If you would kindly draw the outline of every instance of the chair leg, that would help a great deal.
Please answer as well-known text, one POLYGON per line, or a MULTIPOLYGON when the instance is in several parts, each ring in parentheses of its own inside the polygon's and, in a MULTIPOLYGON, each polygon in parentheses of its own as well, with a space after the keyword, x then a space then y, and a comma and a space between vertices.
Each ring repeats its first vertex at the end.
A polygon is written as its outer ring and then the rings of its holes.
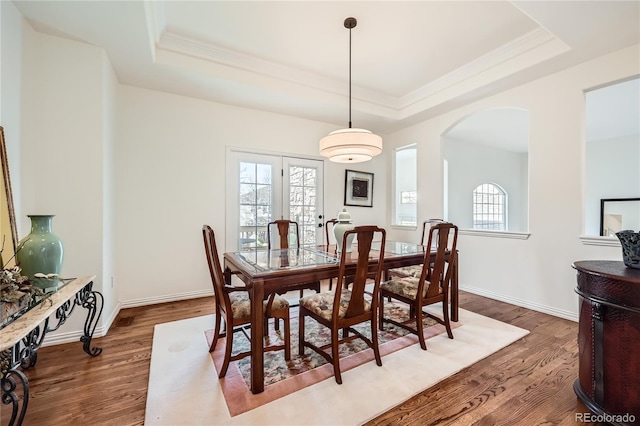
POLYGON ((372 339, 374 355, 378 366, 382 366, 381 358, 379 350, 378 337, 377 322, 377 318, 375 314, 376 313, 372 313, 371 328, 372 339))
POLYGON ((287 312, 285 317, 283 318, 284 324, 284 329, 285 337, 284 335, 285 353, 285 360, 288 361, 291 359, 291 350, 290 319, 289 312, 287 312))
POLYGON ((379 305, 378 310, 379 308, 378 315, 379 320, 378 327, 379 325, 379 330, 383 331, 384 329, 384 296, 381 291, 379 294, 379 305))
POLYGON ((443 317, 448 336, 450 339, 454 339, 450 323, 449 312, 449 306, 448 299, 445 294, 445 296, 443 302, 442 301, 443 307, 443 317))
POLYGON ((221 378, 225 376, 229 365, 232 351, 234 332, 232 327, 230 331, 227 323, 227 335, 225 348, 225 352, 223 364, 218 376, 221 378))
POLYGON ((305 317, 302 310, 302 307, 300 307, 299 314, 299 334, 298 355, 303 356, 305 352, 304 347, 304 331, 305 327, 304 322, 305 317))
POLYGON ((331 291, 332 290, 333 280, 331 277, 329 280, 329 291, 331 291))
POLYGON ((338 342, 338 334, 339 330, 334 327, 331 331, 332 360, 333 367, 334 371, 335 380, 338 384, 342 384, 342 380, 341 376, 340 367, 339 351, 338 342))
POLYGON ((416 327, 417 335, 419 339, 420 345, 423 350, 427 350, 426 344, 424 336, 423 323, 423 317, 422 308, 418 306, 418 307, 414 308, 415 315, 416 327))
POLYGON ((214 351, 220 336, 221 319, 221 315, 220 311, 218 307, 216 307, 214 326, 214 334, 212 342, 210 346, 209 351, 210 353, 214 351))

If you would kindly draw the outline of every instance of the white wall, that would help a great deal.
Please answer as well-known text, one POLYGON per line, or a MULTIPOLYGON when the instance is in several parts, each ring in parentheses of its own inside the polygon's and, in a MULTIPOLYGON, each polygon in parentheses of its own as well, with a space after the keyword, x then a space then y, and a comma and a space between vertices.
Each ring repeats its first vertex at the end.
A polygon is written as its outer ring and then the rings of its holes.
MULTIPOLYGON (((22 46, 16 48, 24 57, 21 99, 24 105, 19 118, 23 135, 19 143, 23 183, 16 199, 25 214, 52 213, 56 215, 53 225, 54 233, 64 241, 65 257, 62 274, 66 276, 97 275, 94 288, 105 296, 105 308, 96 336, 105 331, 120 308, 211 294, 211 284, 203 254, 201 227, 204 222, 212 225, 224 242, 225 149, 227 145, 255 150, 317 156, 318 140, 337 127, 332 125, 207 102, 200 100, 119 85, 102 48, 38 33, 25 23, 22 46)), ((350 208, 355 223, 379 223, 385 220, 385 159, 377 158, 373 161, 352 168, 375 173, 374 208, 350 208)), ((325 161, 325 215, 334 217, 343 206, 345 166, 325 161)), ((46 343, 76 340, 82 326, 82 315, 74 315, 60 331, 48 337, 46 343)), ((19 230, 20 238, 29 233, 29 221, 25 217, 19 230)))
MULTIPOLYGON (((273 152, 317 155, 317 140, 336 128, 332 125, 223 105, 115 84, 100 48, 37 33, 28 28, 22 39, 23 73, 20 150, 21 186, 18 196, 22 215, 41 212, 55 213, 54 230, 66 244, 64 275, 97 274, 97 289, 111 295, 102 321, 114 314, 116 303, 129 306, 208 294, 211 285, 204 262, 200 230, 203 223, 211 224, 218 233, 224 233, 224 154, 226 145, 273 152), (116 286, 110 294, 104 282, 112 275, 116 286)), ((478 110, 507 105, 530 110, 530 238, 526 240, 501 239, 466 235, 460 237, 462 287, 482 294, 567 317, 576 318, 575 276, 570 263, 582 259, 621 259, 619 247, 585 246, 578 238, 583 228, 583 168, 584 89, 640 73, 637 45, 472 104, 385 137, 384 156, 350 168, 375 173, 374 208, 349 207, 355 223, 391 223, 391 206, 386 195, 391 193, 390 164, 394 148, 418 141, 419 199, 418 218, 442 217, 442 157, 439 140, 446 129, 463 117, 478 110)), ((327 162, 325 170, 325 215, 332 216, 342 208, 345 166, 327 162)), ((389 239, 418 240, 420 230, 410 232, 389 228, 389 239)), ((19 229, 22 237, 29 229, 25 219, 19 229)), ((68 327, 80 329, 76 321, 68 327)))
MULTIPOLYGON (((200 100, 125 86, 119 88, 115 163, 116 175, 116 281, 125 306, 211 294, 211 284, 204 257, 201 228, 206 223, 213 227, 218 241, 225 242, 225 152, 227 146, 316 157, 320 138, 336 128, 332 125, 208 102, 200 100)), ((361 170, 375 172, 373 209, 349 207, 355 223, 380 223, 385 210, 384 175, 384 160, 377 159, 361 166, 350 166, 361 170)), ((325 215, 334 217, 343 206, 344 166, 327 162, 325 166, 325 215)))
MULTIPOLYGON (((105 238, 111 231, 105 232, 106 192, 110 172, 104 168, 109 161, 106 137, 110 134, 108 123, 113 87, 108 84, 115 79, 101 48, 39 33, 24 25, 24 48, 21 127, 22 137, 20 142, 22 186, 20 190, 21 211, 25 214, 54 214, 53 232, 62 239, 64 247, 63 277, 95 275, 94 288, 105 296, 105 308, 98 331, 105 331, 116 312, 117 302, 109 285, 105 287, 104 276, 110 274, 109 252, 105 252, 105 238)), ((75 314, 56 334, 49 337, 48 341, 65 336, 77 336, 82 328, 84 316, 75 314)), ((30 226, 28 219, 23 221, 18 231, 22 239, 28 234, 30 226)))
POLYGON ((12 2, 2 1, 0 6, 0 124, 4 130, 8 161, 14 201, 14 208, 18 224, 20 224, 22 216, 19 202, 21 182, 20 145, 21 134, 20 125, 20 113, 22 105, 21 93, 22 79, 22 39, 23 21, 22 16, 12 2))
MULTIPOLYGON (((472 235, 459 235, 461 288, 526 307, 576 320, 578 305, 574 289, 576 285, 575 271, 570 267, 574 261, 588 259, 621 260, 620 246, 584 245, 579 236, 583 234, 584 200, 584 90, 635 75, 640 73, 640 48, 636 45, 487 98, 389 135, 385 141, 389 149, 418 141, 418 168, 421 172, 418 184, 419 199, 418 214, 421 218, 438 217, 442 214, 442 157, 440 138, 449 127, 471 113, 486 109, 507 106, 525 109, 530 112, 529 157, 529 238, 524 240, 472 235)), ((420 232, 391 229, 390 239, 417 240, 420 232)))
POLYGON ((591 141, 587 144, 585 166, 586 181, 585 186, 585 197, 586 201, 585 216, 585 235, 600 235, 600 198, 640 198, 640 136, 634 135, 612 139, 591 141))
POLYGON ((527 154, 514 152, 447 137, 443 137, 443 156, 448 162, 448 209, 449 215, 447 219, 455 223, 462 229, 473 229, 473 214, 472 192, 480 185, 484 183, 495 183, 504 189, 507 195, 507 209, 508 231, 519 232, 526 232, 528 228, 527 217, 527 173, 527 154))

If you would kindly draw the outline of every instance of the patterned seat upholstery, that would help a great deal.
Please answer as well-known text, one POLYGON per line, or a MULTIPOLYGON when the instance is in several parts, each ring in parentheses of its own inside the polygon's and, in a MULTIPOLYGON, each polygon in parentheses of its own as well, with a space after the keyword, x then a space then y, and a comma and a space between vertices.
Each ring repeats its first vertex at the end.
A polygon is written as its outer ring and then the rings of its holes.
MULTIPOLYGON (((329 291, 305 297, 300 300, 300 305, 303 306, 311 312, 329 321, 331 320, 332 316, 335 291, 329 291)), ((346 314, 352 295, 351 291, 346 289, 341 292, 340 299, 340 305, 338 313, 338 318, 345 318, 346 314)), ((364 311, 371 311, 372 306, 370 300, 364 299, 364 311)))
MULTIPOLYGON (((415 300, 416 298, 419 286, 419 277, 404 277, 402 278, 392 278, 391 280, 381 283, 380 287, 386 291, 395 294, 405 297, 409 299, 415 300)), ((426 295, 428 285, 425 285, 423 294, 426 295)))
POLYGON ((335 380, 338 384, 342 383, 339 354, 339 345, 355 339, 361 339, 372 349, 377 366, 382 365, 378 344, 377 321, 377 303, 383 266, 386 231, 376 226, 359 226, 344 233, 342 242, 345 246, 348 238, 356 236, 358 242, 357 249, 357 261, 353 261, 354 253, 342 251, 340 257, 340 264, 336 288, 332 291, 311 295, 300 299, 299 312, 299 355, 304 356, 305 348, 309 348, 318 353, 333 366, 335 380), (331 331, 331 341, 323 345, 317 345, 305 339, 305 320, 308 316, 331 331), (379 249, 375 258, 370 258, 371 246, 374 236, 381 236, 379 249), (365 291, 368 278, 377 259, 372 293, 365 291), (371 334, 363 333, 353 326, 369 322, 371 334), (351 290, 344 287, 347 277, 351 283, 351 290), (344 275, 348 269, 350 277, 344 275))
MULTIPOLYGON (((415 277, 419 278, 423 268, 422 264, 418 265, 414 265, 405 267, 394 268, 387 271, 387 279, 395 277, 415 277)), ((425 237, 428 236, 428 230, 434 225, 440 223, 444 223, 445 221, 441 219, 428 219, 423 222, 423 227, 421 237, 419 244, 424 246, 425 242, 425 237)))
MULTIPOLYGON (((239 292, 233 292, 228 295, 231 303, 231 307, 234 319, 238 319, 248 317, 251 312, 250 298, 248 292, 244 291, 239 292)), ((285 299, 279 296, 275 296, 270 310, 277 310, 289 308, 289 302, 285 299)), ((263 301, 265 312, 267 311, 269 300, 263 301)))
POLYGON ((394 277, 387 281, 380 284, 378 311, 380 319, 380 329, 382 330, 385 323, 390 323, 407 330, 417 335, 422 349, 426 350, 423 326, 423 317, 430 317, 445 326, 449 338, 453 339, 449 316, 448 300, 449 286, 454 268, 458 229, 456 225, 446 222, 440 222, 431 226, 429 231, 428 242, 425 247, 425 261, 419 274, 415 276, 394 277), (398 321, 388 318, 384 318, 384 298, 396 299, 409 305, 409 314, 407 321, 398 321), (435 303, 442 303, 443 316, 440 318, 428 312, 423 311, 423 307, 435 303), (432 258, 432 254, 435 250, 435 259, 432 258))
MULTIPOLYGON (((219 378, 225 377, 230 362, 252 355, 250 351, 240 352, 232 355, 233 349, 234 334, 239 332, 249 338, 246 328, 251 324, 251 304, 248 289, 243 286, 233 286, 228 282, 228 277, 223 273, 216 245, 214 231, 208 225, 204 225, 202 229, 206 257, 214 289, 215 303, 215 318, 213 339, 208 352, 213 352, 220 338, 226 336, 225 345, 225 353, 222 367, 218 373, 219 378)), ((266 335, 268 330, 269 318, 274 318, 275 329, 279 330, 280 319, 284 321, 283 345, 271 345, 264 348, 265 351, 273 351, 284 350, 285 361, 290 359, 290 325, 289 304, 287 300, 272 293, 267 300, 263 301, 265 310, 264 329, 260 331, 266 335)))
POLYGON ((422 271, 422 265, 411 265, 411 266, 395 268, 389 270, 389 277, 391 278, 396 277, 400 278, 411 277, 415 277, 419 278, 422 271))

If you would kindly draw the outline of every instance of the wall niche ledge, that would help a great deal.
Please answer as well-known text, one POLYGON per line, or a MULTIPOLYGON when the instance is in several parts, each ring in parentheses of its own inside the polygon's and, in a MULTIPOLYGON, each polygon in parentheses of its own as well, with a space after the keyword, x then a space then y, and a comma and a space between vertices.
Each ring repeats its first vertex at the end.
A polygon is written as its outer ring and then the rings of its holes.
POLYGON ((486 230, 468 229, 463 229, 459 230, 459 235, 479 236, 493 238, 500 238, 517 239, 524 240, 528 239, 531 234, 529 233, 518 232, 504 231, 486 230))
POLYGON ((601 246, 620 247, 620 241, 616 238, 605 236, 596 236, 582 235, 579 237, 582 244, 587 245, 601 246))

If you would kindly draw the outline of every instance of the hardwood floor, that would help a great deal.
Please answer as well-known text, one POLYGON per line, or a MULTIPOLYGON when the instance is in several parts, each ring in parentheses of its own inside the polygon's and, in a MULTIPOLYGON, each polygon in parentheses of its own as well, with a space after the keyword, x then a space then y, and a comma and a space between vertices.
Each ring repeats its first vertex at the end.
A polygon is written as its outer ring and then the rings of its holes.
MULTIPOLYGON (((467 293, 461 292, 461 307, 529 330, 528 336, 436 385, 366 424, 369 425, 558 425, 576 425, 576 414, 588 411, 575 396, 572 385, 578 373, 577 323, 467 293)), ((24 425, 143 425, 153 331, 155 324, 213 313, 213 298, 202 298, 123 310, 106 336, 93 341, 104 349, 100 356, 93 358, 83 353, 80 342, 40 348, 37 365, 27 371, 30 383, 30 402, 24 425)), ((2 406, 2 425, 8 422, 7 406, 2 406)))

